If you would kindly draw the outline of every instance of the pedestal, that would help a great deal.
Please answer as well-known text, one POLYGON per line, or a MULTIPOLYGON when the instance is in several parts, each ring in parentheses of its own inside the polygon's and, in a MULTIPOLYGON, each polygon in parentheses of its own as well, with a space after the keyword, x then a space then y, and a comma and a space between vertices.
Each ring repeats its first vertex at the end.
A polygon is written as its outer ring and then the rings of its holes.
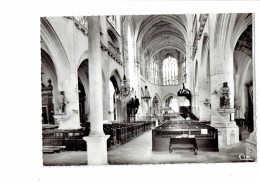
POLYGON ((224 108, 222 109, 217 109, 218 112, 223 116, 230 116, 230 114, 235 112, 235 109, 233 108, 224 108))
POLYGON ((218 143, 220 148, 223 147, 237 143, 239 143, 239 129, 235 122, 230 122, 226 124, 222 123, 215 123, 211 125, 213 127, 217 129, 218 131, 218 143))
POLYGON ((58 129, 65 129, 63 130, 67 129, 65 130, 70 129, 78 129, 82 127, 79 126, 74 124, 78 122, 76 121, 70 121, 74 119, 74 118, 70 116, 72 115, 61 114, 57 114, 53 116, 55 118, 56 122, 59 126, 58 129))
POLYGON ((256 132, 254 131, 255 132, 251 133, 249 138, 247 139, 246 140, 246 156, 251 159, 255 161, 257 160, 257 149, 256 132))
POLYGON ((88 161, 88 165, 106 165, 108 164, 107 155, 107 140, 109 137, 109 135, 96 136, 92 135, 92 136, 83 137, 83 138, 87 143, 87 151, 88 161))
MULTIPOLYGON (((220 149, 222 147, 223 147, 237 143, 239 143, 239 129, 235 121, 230 121, 230 114, 234 112, 234 109, 232 108, 227 108, 225 109, 217 109, 218 114, 218 117, 217 115, 218 120, 214 120, 218 122, 215 122, 211 123, 211 126, 216 128, 217 130, 218 128, 218 141, 220 149)), ((215 113, 215 117, 216 115, 217 113, 215 113)))

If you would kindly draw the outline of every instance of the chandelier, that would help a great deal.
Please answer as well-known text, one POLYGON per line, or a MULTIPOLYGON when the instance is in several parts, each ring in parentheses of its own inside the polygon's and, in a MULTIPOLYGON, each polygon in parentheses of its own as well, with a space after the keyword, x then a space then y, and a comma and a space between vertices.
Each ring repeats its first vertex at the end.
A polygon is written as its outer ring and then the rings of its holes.
POLYGON ((126 97, 130 94, 130 85, 124 73, 122 84, 121 82, 120 93, 120 95, 126 97))
POLYGON ((134 94, 134 90, 133 88, 131 89, 129 81, 126 77, 125 72, 125 64, 123 64, 123 68, 124 74, 123 79, 121 83, 121 85, 119 89, 120 93, 119 94, 119 98, 122 99, 126 99, 129 95, 130 97, 133 92, 134 94))
POLYGON ((146 102, 148 102, 151 98, 148 90, 148 86, 145 86, 145 88, 144 95, 140 98, 142 99, 146 102))

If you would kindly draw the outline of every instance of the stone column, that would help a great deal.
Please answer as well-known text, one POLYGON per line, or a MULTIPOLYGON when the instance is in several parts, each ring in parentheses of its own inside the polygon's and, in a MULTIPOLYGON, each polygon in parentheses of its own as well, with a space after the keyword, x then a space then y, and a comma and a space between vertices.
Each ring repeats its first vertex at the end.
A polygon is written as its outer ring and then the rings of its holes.
MULTIPOLYGON (((238 127, 234 121, 230 121, 230 113, 232 113, 234 109, 234 90, 233 57, 233 52, 228 41, 222 43, 222 45, 215 45, 213 39, 214 41, 214 34, 210 35, 210 44, 210 70, 211 92, 211 125, 217 129, 218 129, 218 142, 220 148, 227 145, 234 144, 239 142, 239 131, 238 127), (227 82, 229 87, 230 93, 229 97, 230 99, 230 109, 220 110, 220 97, 222 96, 222 92, 223 82, 227 82), (225 49, 222 48, 225 47, 225 49)), ((211 26, 214 27, 214 25, 211 26)))
MULTIPOLYGON (((234 88, 233 75, 225 72, 223 69, 223 73, 211 73, 211 92, 217 91, 219 93, 217 94, 211 93, 211 125, 216 128, 218 129, 219 145, 219 147, 236 143, 240 142, 239 141, 239 131, 237 126, 235 122, 234 121, 230 121, 230 114, 232 113, 232 109, 234 104, 234 99, 232 99, 234 96, 234 88), (230 100, 231 110, 224 110, 224 114, 220 112, 220 104, 221 90, 223 83, 224 82, 228 82, 231 91, 230 92, 230 100)), ((218 62, 216 61, 211 61, 214 62, 218 62)))
MULTIPOLYGON (((110 115, 111 116, 108 112, 109 111, 110 111, 112 112, 114 111, 111 111, 110 105, 110 95, 109 84, 110 80, 103 80, 102 90, 103 106, 103 121, 104 119, 107 123, 107 121, 111 121, 110 115)), ((104 73, 108 75, 109 74, 107 70, 104 70, 104 73)))
POLYGON ((197 115, 198 109, 196 104, 197 94, 196 96, 194 85, 195 85, 193 81, 194 79, 194 72, 193 74, 194 67, 193 65, 194 61, 192 59, 192 46, 191 42, 192 38, 191 32, 189 32, 188 35, 188 40, 189 40, 186 44, 186 80, 185 87, 190 90, 192 95, 191 102, 191 110, 194 115, 199 116, 197 115))
POLYGON ((206 58, 202 59, 201 58, 201 63, 199 63, 198 70, 198 87, 199 101, 198 105, 199 107, 199 111, 200 121, 210 121, 210 108, 211 107, 203 105, 207 99, 209 103, 211 98, 210 93, 210 86, 208 82, 207 81, 207 72, 206 68, 207 64, 206 65, 207 59, 206 61, 207 55, 206 58), (204 61, 204 65, 203 63, 204 61))
MULTIPOLYGON (((103 89, 103 120, 107 121, 106 122, 111 120, 108 111, 110 111, 110 104, 109 85, 109 77, 107 77, 105 81, 103 77, 102 79, 103 83, 102 87, 103 89)), ((107 23, 106 16, 100 16, 100 30, 101 34, 100 39, 104 46, 108 48, 108 44, 107 23)), ((105 57, 103 53, 103 57, 101 51, 102 67, 104 68, 108 68, 108 64, 110 63, 110 59, 109 55, 107 58, 106 54, 107 56, 106 52, 103 51, 104 54, 105 52, 105 57)), ((109 69, 103 69, 104 76, 105 75, 109 75, 110 77, 109 69)))
MULTIPOLYGON (((192 80, 194 79, 193 73, 192 70, 194 70, 193 65, 194 61, 192 59, 192 47, 193 47, 191 42, 193 42, 192 37, 192 36, 191 32, 188 32, 188 40, 186 44, 186 57, 185 55, 186 59, 186 82, 185 87, 190 90, 192 91, 193 89, 193 85, 194 85, 192 80)), ((195 92, 191 93, 194 94, 194 93, 195 92)))
POLYGON ((159 85, 163 85, 163 66, 162 61, 158 60, 158 73, 159 81, 159 85))
POLYGON ((59 90, 64 92, 65 102, 65 112, 62 114, 58 115, 54 115, 54 119, 55 118, 58 120, 59 124, 59 129, 64 129, 68 130, 73 129, 77 129, 81 128, 80 124, 79 111, 79 107, 78 88, 78 83, 77 72, 71 72, 73 73, 68 73, 68 77, 64 78, 61 82, 59 90))
POLYGON ((141 99, 142 101, 141 97, 141 93, 140 80, 141 79, 140 76, 140 61, 141 60, 137 59, 136 65, 137 73, 136 71, 137 75, 137 83, 135 93, 136 91, 136 96, 139 100, 140 105, 139 106, 138 111, 136 115, 136 120, 138 119, 142 112, 141 111, 141 99))
POLYGON ((183 61, 184 59, 182 54, 180 53, 179 53, 177 65, 178 65, 178 76, 177 74, 178 80, 178 84, 181 84, 182 82, 182 78, 183 72, 182 67, 183 69, 183 61))
POLYGON ((108 37, 107 30, 107 23, 106 16, 100 16, 100 20, 101 26, 100 25, 102 35, 101 38, 102 43, 107 47, 108 47, 108 40, 107 35, 108 37))
POLYGON ((203 81, 199 83, 199 111, 200 121, 210 121, 211 118, 210 113, 210 107, 209 105, 207 106, 204 105, 206 99, 207 99, 209 103, 211 98, 210 94, 210 90, 207 88, 209 87, 207 82, 203 81))
POLYGON ((178 84, 181 84, 182 82, 182 60, 181 59, 177 62, 178 66, 178 77, 177 75, 178 79, 178 84))
POLYGON ((136 120, 141 120, 143 115, 144 115, 143 112, 142 101, 143 103, 141 92, 141 85, 140 87, 141 83, 140 82, 141 78, 140 73, 141 65, 141 61, 140 52, 138 48, 136 48, 135 58, 136 70, 137 86, 135 92, 136 90, 136 95, 139 100, 140 104, 138 111, 136 115, 136 120))
POLYGON ((192 104, 193 102, 192 106, 191 110, 192 108, 192 113, 198 117, 199 115, 199 107, 198 103, 200 103, 198 101, 199 97, 198 93, 196 91, 193 92, 196 92, 196 93, 192 95, 192 104))
POLYGON ((88 17, 88 33, 89 57, 89 79, 90 101, 90 122, 91 130, 89 136, 83 138, 87 141, 88 164, 98 165, 102 165, 107 164, 107 140, 109 136, 104 134, 103 129, 103 110, 102 79, 101 59, 100 36, 100 18, 97 16, 88 17))
MULTIPOLYGON (((254 126, 253 127, 254 129, 252 133, 250 134, 248 139, 246 139, 246 155, 250 157, 251 159, 256 160, 257 160, 257 134, 256 117, 256 79, 253 79, 253 112, 253 122, 254 126)), ((255 59, 254 56, 252 62, 253 70, 253 75, 256 75, 255 68, 255 59)))

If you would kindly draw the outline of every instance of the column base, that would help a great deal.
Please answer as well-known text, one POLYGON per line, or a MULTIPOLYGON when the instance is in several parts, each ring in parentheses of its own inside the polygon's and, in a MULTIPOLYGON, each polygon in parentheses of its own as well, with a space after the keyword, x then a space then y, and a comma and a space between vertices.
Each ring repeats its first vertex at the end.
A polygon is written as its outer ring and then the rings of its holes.
POLYGON ((225 147, 225 146, 234 144, 239 143, 239 129, 235 122, 231 122, 227 123, 214 123, 210 125, 218 130, 218 142, 219 148, 225 147))
POLYGON ((253 134, 252 132, 247 140, 246 138, 246 156, 252 160, 255 161, 257 160, 257 145, 256 147, 257 143, 256 139, 257 137, 256 138, 256 133, 254 130, 253 134))
POLYGON ((89 135, 91 136, 83 137, 83 138, 87 143, 87 151, 88 161, 88 165, 106 165, 108 164, 107 153, 107 140, 109 137, 109 135, 89 135))
POLYGON ((58 129, 68 130, 71 129, 80 129, 81 127, 79 123, 81 123, 77 120, 78 119, 65 114, 56 114, 58 115, 54 115, 55 121, 56 119, 55 123, 59 125, 58 129))

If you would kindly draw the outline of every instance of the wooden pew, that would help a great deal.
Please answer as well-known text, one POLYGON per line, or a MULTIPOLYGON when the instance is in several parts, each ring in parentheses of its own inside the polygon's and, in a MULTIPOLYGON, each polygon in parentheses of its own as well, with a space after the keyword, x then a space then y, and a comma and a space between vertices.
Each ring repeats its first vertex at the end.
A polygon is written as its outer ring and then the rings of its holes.
POLYGON ((194 155, 197 155, 197 151, 198 149, 196 141, 195 136, 192 136, 192 138, 189 138, 189 136, 187 137, 178 137, 170 138, 169 146, 169 150, 170 154, 173 150, 180 149, 185 149, 192 150, 194 153, 194 155))

